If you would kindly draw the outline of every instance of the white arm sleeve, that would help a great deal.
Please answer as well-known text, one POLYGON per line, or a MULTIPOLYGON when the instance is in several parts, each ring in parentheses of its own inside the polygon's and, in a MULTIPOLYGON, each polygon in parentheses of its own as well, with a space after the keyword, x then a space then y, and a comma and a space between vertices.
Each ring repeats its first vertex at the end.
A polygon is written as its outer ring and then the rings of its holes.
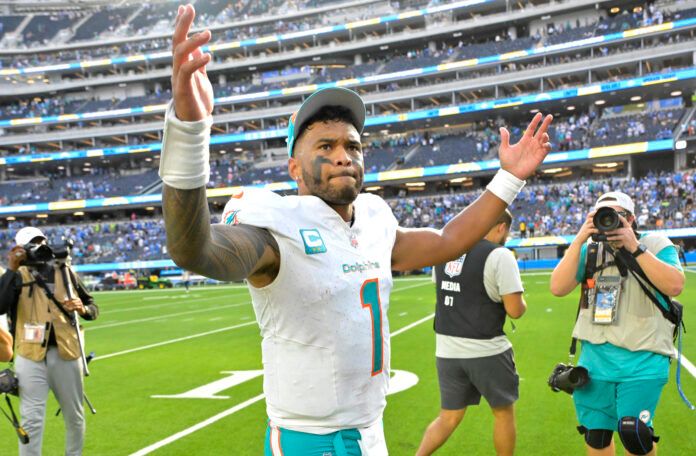
POLYGON ((182 121, 177 118, 174 111, 173 99, 169 104, 166 111, 159 171, 159 175, 165 184, 174 188, 187 190, 206 186, 209 180, 210 170, 209 155, 210 132, 212 124, 212 115, 200 121, 188 122, 182 121))

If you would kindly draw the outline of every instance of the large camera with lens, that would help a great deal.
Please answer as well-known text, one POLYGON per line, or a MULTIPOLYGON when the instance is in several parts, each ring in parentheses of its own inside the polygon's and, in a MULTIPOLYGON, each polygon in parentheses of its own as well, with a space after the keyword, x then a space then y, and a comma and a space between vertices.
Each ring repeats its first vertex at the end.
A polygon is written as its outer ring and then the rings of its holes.
POLYGON ((46 244, 30 243, 24 245, 23 247, 26 252, 26 260, 22 263, 27 266, 34 266, 43 265, 53 260, 64 261, 69 257, 73 244, 72 240, 65 240, 63 245, 58 247, 52 248, 46 244))
POLYGON ((579 366, 575 366, 558 363, 555 367, 548 381, 548 384, 554 392, 564 391, 565 392, 572 395, 575 389, 584 387, 589 381, 589 373, 586 368, 579 366))
POLYGON ((614 231, 622 226, 618 212, 614 209, 610 207, 603 207, 598 209, 593 217, 593 223, 599 232, 592 235, 592 240, 596 242, 607 242, 607 232, 614 231))
POLYGON ((18 395, 18 389, 19 383, 17 377, 11 369, 6 369, 0 372, 0 393, 18 395))

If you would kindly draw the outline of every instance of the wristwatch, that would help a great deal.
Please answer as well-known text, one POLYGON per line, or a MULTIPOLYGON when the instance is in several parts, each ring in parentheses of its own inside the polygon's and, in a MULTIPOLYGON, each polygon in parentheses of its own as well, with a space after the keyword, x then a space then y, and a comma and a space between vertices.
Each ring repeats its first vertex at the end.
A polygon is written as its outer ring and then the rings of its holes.
POLYGON ((642 254, 647 251, 647 247, 644 244, 640 243, 637 248, 632 254, 634 258, 636 258, 640 256, 642 254))

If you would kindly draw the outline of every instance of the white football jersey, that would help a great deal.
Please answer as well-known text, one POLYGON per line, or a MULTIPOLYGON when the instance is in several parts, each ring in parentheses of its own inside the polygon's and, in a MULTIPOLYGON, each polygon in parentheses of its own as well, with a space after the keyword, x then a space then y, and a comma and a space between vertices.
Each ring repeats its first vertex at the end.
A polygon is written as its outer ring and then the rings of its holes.
POLYGON ((391 256, 398 224, 389 207, 379 196, 361 193, 354 203, 355 217, 352 227, 320 198, 313 196, 281 196, 267 190, 245 189, 241 196, 232 198, 225 207, 222 223, 251 225, 267 229, 277 241, 280 251, 280 268, 277 278, 269 285, 260 289, 249 285, 256 317, 261 330, 265 393, 269 418, 277 426, 305 432, 328 433, 340 429, 366 427, 381 419, 388 389, 390 350, 387 314, 392 283, 391 256))

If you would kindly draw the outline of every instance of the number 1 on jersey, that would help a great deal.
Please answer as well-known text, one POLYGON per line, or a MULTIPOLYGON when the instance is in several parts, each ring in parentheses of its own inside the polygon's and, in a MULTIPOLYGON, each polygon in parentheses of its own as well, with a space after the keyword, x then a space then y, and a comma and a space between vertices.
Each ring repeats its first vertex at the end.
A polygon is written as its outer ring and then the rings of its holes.
POLYGON ((373 343, 372 350, 372 370, 371 375, 374 376, 380 374, 383 368, 383 346, 382 323, 382 312, 379 291, 379 279, 376 278, 367 280, 363 282, 360 293, 362 308, 369 308, 371 316, 372 326, 372 339, 373 343))

